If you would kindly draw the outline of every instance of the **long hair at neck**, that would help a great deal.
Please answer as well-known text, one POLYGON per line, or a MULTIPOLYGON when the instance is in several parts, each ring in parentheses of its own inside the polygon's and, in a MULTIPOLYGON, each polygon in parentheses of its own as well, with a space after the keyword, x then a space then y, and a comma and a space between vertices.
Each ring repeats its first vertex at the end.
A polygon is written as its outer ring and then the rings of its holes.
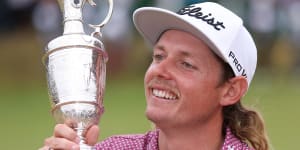
MULTIPOLYGON (((270 149, 268 137, 265 128, 264 121, 260 113, 257 111, 253 109, 248 108, 242 105, 241 101, 240 101, 236 103, 235 104, 223 107, 223 118, 224 116, 223 125, 223 132, 229 127, 234 135, 242 141, 247 143, 251 145, 255 150, 268 150, 270 149)), ((230 78, 234 77, 234 75, 233 71, 229 65, 223 61, 222 60, 224 67, 223 82, 227 82, 230 78)))

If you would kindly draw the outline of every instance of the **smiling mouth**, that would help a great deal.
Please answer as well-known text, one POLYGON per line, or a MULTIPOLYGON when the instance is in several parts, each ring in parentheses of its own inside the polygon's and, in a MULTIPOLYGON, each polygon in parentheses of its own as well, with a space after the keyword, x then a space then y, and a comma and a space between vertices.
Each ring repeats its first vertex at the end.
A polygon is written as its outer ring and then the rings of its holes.
POLYGON ((172 92, 172 91, 157 89, 152 88, 151 90, 153 95, 156 97, 168 100, 175 100, 179 98, 179 94, 177 93, 172 92))

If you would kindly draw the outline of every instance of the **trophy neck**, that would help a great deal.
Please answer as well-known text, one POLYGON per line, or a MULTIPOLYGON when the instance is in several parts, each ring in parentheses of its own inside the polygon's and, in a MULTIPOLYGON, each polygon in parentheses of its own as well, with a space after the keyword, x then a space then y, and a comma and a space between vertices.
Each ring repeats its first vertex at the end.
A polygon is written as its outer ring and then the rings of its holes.
POLYGON ((84 33, 82 17, 82 9, 84 5, 86 0, 57 0, 60 6, 61 11, 63 12, 64 20, 64 35, 69 34, 80 34, 84 33))

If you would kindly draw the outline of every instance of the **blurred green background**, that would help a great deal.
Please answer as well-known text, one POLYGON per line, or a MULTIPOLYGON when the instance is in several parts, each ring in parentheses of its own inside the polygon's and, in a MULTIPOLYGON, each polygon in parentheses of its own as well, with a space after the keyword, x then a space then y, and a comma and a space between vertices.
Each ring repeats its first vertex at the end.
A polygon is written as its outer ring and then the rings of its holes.
MULTIPOLYGON (((48 98, 44 67, 41 60, 45 43, 31 21, 33 10, 37 6, 37 2, 36 2, 22 10, 18 10, 0 17, 2 25, 0 29, 0 115, 1 122, 0 127, 0 149, 11 150, 23 149, 26 150, 38 149, 42 145, 45 138, 52 135, 53 128, 55 123, 50 113, 50 103, 48 98)), ((255 36, 259 51, 259 62, 256 76, 254 78, 248 93, 242 101, 249 106, 257 108, 262 114, 265 119, 267 130, 274 149, 281 150, 293 150, 299 147, 297 144, 299 137, 300 117, 300 95, 299 48, 293 44, 290 32, 285 30, 286 26, 275 31, 263 34, 256 31, 251 31, 255 36), (270 36, 272 40, 270 43, 270 36)), ((110 57, 108 67, 107 84, 104 103, 105 107, 105 112, 100 121, 101 135, 99 140, 115 134, 144 133, 152 127, 144 116, 145 102, 143 86, 143 76, 149 62, 151 52, 147 47, 139 35, 133 29, 130 44, 124 54, 120 52, 123 57, 122 62, 118 62, 121 57, 114 53, 109 40, 105 42, 108 46, 110 57)), ((58 25, 62 22, 54 22, 58 25)))

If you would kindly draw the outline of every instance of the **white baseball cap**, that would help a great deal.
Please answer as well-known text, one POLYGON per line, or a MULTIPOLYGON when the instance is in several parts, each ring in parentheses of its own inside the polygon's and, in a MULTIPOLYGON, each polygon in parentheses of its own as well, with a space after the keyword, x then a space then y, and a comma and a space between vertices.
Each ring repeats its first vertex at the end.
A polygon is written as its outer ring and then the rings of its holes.
POLYGON ((171 29, 178 29, 189 33, 202 40, 221 58, 230 65, 236 76, 244 76, 247 80, 249 86, 255 72, 257 61, 257 50, 252 37, 244 26, 242 19, 229 10, 216 3, 210 2, 204 2, 191 5, 183 8, 176 13, 164 9, 152 7, 144 7, 136 10, 133 15, 133 20, 137 29, 146 40, 153 46, 157 42, 164 31, 171 29))

